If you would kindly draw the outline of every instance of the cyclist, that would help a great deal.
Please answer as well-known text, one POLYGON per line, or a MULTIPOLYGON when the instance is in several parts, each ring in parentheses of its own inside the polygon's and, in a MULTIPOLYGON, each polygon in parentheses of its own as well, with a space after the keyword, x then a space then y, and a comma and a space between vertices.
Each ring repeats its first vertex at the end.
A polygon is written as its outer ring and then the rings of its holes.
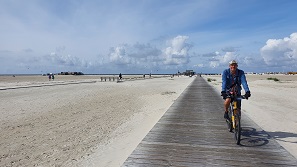
MULTIPOLYGON (((231 86, 233 86, 233 84, 238 83, 237 91, 238 90, 237 94, 240 96, 241 94, 241 85, 242 85, 245 91, 245 96, 247 100, 251 95, 246 79, 244 72, 244 71, 237 68, 238 67, 238 63, 234 60, 233 60, 229 62, 229 69, 225 69, 223 72, 222 77, 222 88, 221 95, 225 101, 224 103, 224 107, 225 111, 224 116, 225 119, 229 119, 228 113, 228 109, 231 102, 230 93, 231 86)), ((240 111, 241 107, 241 103, 239 100, 238 104, 238 108, 240 111)))

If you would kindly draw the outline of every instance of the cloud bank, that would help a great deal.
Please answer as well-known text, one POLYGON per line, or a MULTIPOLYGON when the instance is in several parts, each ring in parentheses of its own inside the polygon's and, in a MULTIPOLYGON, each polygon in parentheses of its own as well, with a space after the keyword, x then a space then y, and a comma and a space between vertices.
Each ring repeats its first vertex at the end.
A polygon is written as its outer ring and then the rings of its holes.
POLYGON ((209 69, 215 71, 215 69, 220 70, 225 69, 223 68, 228 68, 228 61, 235 60, 239 62, 239 67, 245 69, 250 72, 260 72, 258 71, 266 72, 273 71, 278 72, 291 71, 296 70, 297 64, 297 33, 292 33, 289 37, 285 37, 282 39, 268 39, 265 45, 260 48, 258 53, 256 53, 253 55, 241 54, 241 47, 226 47, 221 49, 221 51, 215 51, 211 53, 202 54, 197 57, 200 59, 195 61, 200 63, 192 65, 196 70, 209 69))
POLYGON ((260 51, 265 63, 269 66, 273 66, 292 67, 296 67, 297 59, 297 33, 293 33, 288 37, 286 37, 282 39, 271 39, 267 40, 266 45, 262 47, 260 51))
MULTIPOLYGON (((44 72, 56 72, 54 73, 65 71, 82 71, 88 73, 102 73, 125 72, 135 73, 142 72, 155 72, 168 69, 175 69, 187 65, 190 61, 189 57, 192 45, 188 43, 189 36, 179 35, 163 42, 162 46, 158 46, 148 43, 146 44, 136 43, 132 45, 128 44, 123 44, 113 47, 111 47, 108 54, 103 56, 98 54, 97 58, 93 60, 82 59, 80 55, 76 56, 70 55, 65 46, 58 47, 50 53, 41 56, 36 54, 32 49, 25 49, 18 53, 17 52, 1 51, 0 55, 10 53, 19 59, 10 59, 13 66, 28 66, 27 73, 29 68, 44 72), (20 58, 19 55, 26 55, 20 58)), ((6 71, 13 71, 8 65, 6 71)))
POLYGON ((0 50, 1 65, 0 70, 4 73, 20 73, 15 70, 16 66, 24 73, 40 73, 53 72, 57 73, 63 71, 81 71, 85 73, 116 73, 120 72, 129 73, 146 73, 150 72, 157 73, 163 71, 169 71, 176 72, 180 69, 184 70, 189 69, 193 69, 197 71, 210 71, 219 72, 228 67, 228 62, 232 60, 238 60, 240 68, 250 72, 259 70, 266 71, 290 71, 296 69, 297 59, 297 33, 293 33, 288 37, 281 39, 268 39, 265 45, 259 49, 258 56, 252 55, 241 54, 241 47, 231 46, 225 47, 210 53, 198 53, 192 52, 193 45, 189 40, 189 36, 179 35, 158 43, 159 44, 149 43, 144 44, 138 42, 134 44, 123 44, 116 46, 110 48, 109 52, 105 56, 98 53, 97 57, 91 60, 82 58, 82 55, 71 55, 65 46, 60 46, 50 53, 42 55, 30 48, 25 49, 18 51, 0 50), (6 59, 8 55, 10 58, 6 59))
POLYGON ((190 38, 187 36, 182 36, 180 35, 166 41, 165 48, 159 48, 150 44, 143 44, 137 43, 133 45, 124 44, 120 46, 114 47, 111 48, 109 54, 108 53, 109 59, 109 63, 119 66, 126 67, 131 67, 141 69, 145 68, 148 69, 154 69, 159 68, 168 69, 175 69, 179 67, 183 66, 189 63, 189 52, 192 46, 186 41, 190 38))

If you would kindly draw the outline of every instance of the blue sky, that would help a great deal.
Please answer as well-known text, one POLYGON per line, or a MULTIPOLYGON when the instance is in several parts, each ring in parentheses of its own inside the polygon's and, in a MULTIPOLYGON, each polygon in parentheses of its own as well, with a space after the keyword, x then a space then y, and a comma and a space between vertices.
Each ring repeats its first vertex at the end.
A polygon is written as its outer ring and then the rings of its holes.
POLYGON ((297 1, 293 0, 182 0, 99 0, 95 1, 77 0, 29 0, 25 1, 19 0, 2 0, 0 4, 0 74, 38 74, 51 72, 56 73, 63 71, 81 71, 85 73, 174 73, 188 69, 192 69, 197 72, 210 72, 221 73, 223 69, 228 68, 228 62, 233 59, 239 61, 239 68, 246 72, 291 71, 297 71, 297 1))

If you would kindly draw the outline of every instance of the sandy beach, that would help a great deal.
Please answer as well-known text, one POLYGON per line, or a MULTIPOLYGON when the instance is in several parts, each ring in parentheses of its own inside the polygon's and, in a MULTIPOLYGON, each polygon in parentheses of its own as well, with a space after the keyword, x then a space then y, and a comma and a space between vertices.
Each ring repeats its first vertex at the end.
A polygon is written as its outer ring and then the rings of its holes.
POLYGON ((153 79, 133 78, 136 76, 124 76, 124 81, 119 83, 115 82, 101 82, 100 76, 56 76, 54 81, 49 81, 47 76, 0 76, 0 100, 1 98, 0 111, 1 132, 0 141, 0 166, 120 166, 143 138, 170 106, 191 82, 195 77, 183 77, 153 76, 153 79))
MULTIPOLYGON (((295 157, 297 158, 297 101, 296 97, 297 91, 297 75, 284 75, 280 74, 270 75, 267 74, 263 75, 246 75, 246 76, 252 96, 248 100, 244 100, 242 103, 243 112, 251 118, 257 124, 264 130, 282 146, 287 150, 295 157), (266 78, 278 79, 280 81, 269 80, 266 78)), ((222 81, 220 75, 207 75, 203 77, 207 80, 211 80, 210 84, 214 86, 220 94, 222 81)), ((241 92, 244 94, 244 91, 241 92)))
MULTIPOLYGON (((120 166, 143 138, 185 89, 196 77, 183 77, 154 76, 150 79, 144 79, 140 76, 136 79, 131 76, 124 76, 124 81, 119 83, 111 81, 103 82, 99 76, 89 76, 56 76, 54 81, 49 81, 46 76, 0 76, 0 110, 0 134, 0 166, 116 166, 120 166)), ((297 158, 297 108, 296 104, 297 84, 297 76, 283 75, 246 75, 253 97, 242 102, 243 111, 253 120, 273 137, 288 151, 297 158), (280 81, 266 80, 270 77, 280 79, 280 81)), ((221 75, 207 75, 203 76, 206 80, 211 79, 209 83, 215 87, 219 93, 221 89, 221 75)))

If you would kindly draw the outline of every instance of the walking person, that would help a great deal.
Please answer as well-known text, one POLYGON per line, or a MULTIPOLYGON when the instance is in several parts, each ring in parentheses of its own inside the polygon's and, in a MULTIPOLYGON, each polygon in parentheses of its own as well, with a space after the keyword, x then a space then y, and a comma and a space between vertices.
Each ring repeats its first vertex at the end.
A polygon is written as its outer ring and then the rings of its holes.
POLYGON ((122 74, 120 72, 119 76, 119 80, 122 80, 122 74))

